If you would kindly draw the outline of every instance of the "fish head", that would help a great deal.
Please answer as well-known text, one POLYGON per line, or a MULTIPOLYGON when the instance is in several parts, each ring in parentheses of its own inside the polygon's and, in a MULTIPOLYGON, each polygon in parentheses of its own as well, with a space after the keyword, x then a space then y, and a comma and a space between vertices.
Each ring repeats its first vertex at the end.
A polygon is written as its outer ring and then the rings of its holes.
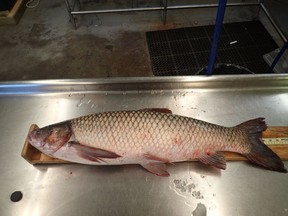
POLYGON ((36 129, 29 133, 28 137, 29 143, 42 152, 48 155, 52 155, 58 150, 65 144, 68 142, 72 134, 71 128, 70 128, 69 124, 64 122, 65 123, 61 123, 44 127, 45 128, 36 129))

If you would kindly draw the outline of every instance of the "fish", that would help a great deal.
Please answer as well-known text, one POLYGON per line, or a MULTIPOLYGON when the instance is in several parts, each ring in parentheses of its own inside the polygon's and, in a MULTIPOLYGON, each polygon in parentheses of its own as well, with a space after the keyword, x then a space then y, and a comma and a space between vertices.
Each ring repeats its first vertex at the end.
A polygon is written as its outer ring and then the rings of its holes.
POLYGON ((28 134, 29 143, 42 152, 52 157, 81 164, 96 165, 111 165, 138 164, 150 172, 159 176, 169 176, 167 169, 167 164, 173 164, 177 162, 196 160, 208 165, 221 169, 226 169, 226 163, 224 152, 235 152, 240 154, 247 158, 250 162, 266 169, 283 173, 287 173, 285 166, 277 154, 264 144, 261 138, 262 132, 268 128, 264 118, 258 118, 247 121, 233 127, 227 127, 214 124, 188 117, 172 114, 172 111, 166 108, 152 108, 148 109, 125 111, 115 111, 96 113, 76 118, 34 130, 28 134))

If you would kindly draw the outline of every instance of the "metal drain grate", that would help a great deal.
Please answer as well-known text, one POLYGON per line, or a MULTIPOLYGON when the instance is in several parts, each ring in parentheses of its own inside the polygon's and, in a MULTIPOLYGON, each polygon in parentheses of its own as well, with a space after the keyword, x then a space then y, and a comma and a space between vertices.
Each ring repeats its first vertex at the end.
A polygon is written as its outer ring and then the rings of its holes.
MULTIPOLYGON (((195 74, 207 66, 213 37, 214 25, 206 26, 184 28, 160 31, 147 32, 146 36, 149 49, 153 72, 155 76, 191 75, 195 74)), ((278 47, 270 35, 259 21, 249 21, 247 22, 241 22, 224 24, 222 30, 217 52, 216 61, 217 64, 235 64, 246 68, 255 73, 265 73, 269 66, 267 64, 263 59, 263 55, 274 50, 278 47)), ((239 70, 233 71, 230 66, 230 73, 239 73, 239 70)), ((221 73, 219 69, 214 72, 221 73)), ((225 71, 225 75, 229 72, 225 71)))

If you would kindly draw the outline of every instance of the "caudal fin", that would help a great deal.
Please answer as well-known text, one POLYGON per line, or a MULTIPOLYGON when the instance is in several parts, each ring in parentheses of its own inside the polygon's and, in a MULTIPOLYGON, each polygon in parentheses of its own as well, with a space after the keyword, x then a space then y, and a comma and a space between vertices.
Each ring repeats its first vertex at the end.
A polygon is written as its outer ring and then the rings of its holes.
POLYGON ((288 173, 283 163, 277 154, 273 152, 270 148, 265 145, 261 139, 261 135, 262 131, 266 130, 267 126, 264 120, 264 118, 258 118, 256 119, 250 120, 239 125, 236 127, 240 128, 245 131, 248 135, 249 144, 251 145, 251 149, 249 153, 243 154, 249 161, 270 170, 276 171, 284 173, 288 173))

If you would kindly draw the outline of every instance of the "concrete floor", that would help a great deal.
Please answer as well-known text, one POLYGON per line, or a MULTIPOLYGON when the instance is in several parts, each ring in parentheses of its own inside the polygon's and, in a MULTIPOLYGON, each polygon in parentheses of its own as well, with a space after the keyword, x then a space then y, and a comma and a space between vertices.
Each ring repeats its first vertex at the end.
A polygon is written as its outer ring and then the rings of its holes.
MULTIPOLYGON (((162 22, 162 12, 146 12, 115 14, 87 15, 78 18, 77 24, 78 28, 75 30, 69 21, 68 14, 63 0, 46 1, 40 0, 38 7, 31 9, 27 8, 19 24, 10 26, 0 26, 0 81, 47 79, 69 79, 126 76, 153 76, 145 36, 146 31, 213 24, 215 19, 216 9, 173 10, 168 12, 168 18, 166 26, 162 22)), ((225 22, 253 20, 257 14, 257 8, 243 7, 232 7, 226 9, 225 22)), ((83 1, 83 7, 91 9, 91 5, 95 3, 98 8, 126 7, 131 6, 131 0, 120 5, 111 0, 93 1, 83 1)), ((154 5, 156 1, 142 1, 149 6, 154 5)))

